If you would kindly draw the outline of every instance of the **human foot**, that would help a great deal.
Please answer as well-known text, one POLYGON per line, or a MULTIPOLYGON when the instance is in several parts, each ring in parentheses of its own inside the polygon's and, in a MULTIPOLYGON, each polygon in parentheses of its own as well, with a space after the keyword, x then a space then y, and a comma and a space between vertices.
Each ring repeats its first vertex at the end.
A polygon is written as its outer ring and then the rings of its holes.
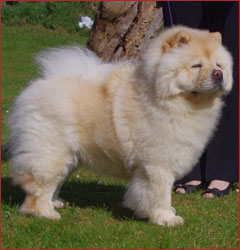
POLYGON ((221 196, 228 195, 230 190, 232 186, 232 184, 226 181, 218 180, 214 180, 210 182, 210 184, 207 189, 203 192, 202 196, 206 198, 220 197, 221 196))
POLYGON ((175 185, 174 192, 178 194, 189 194, 196 191, 197 190, 201 187, 201 181, 194 180, 189 182, 188 182, 184 184, 179 184, 175 185))

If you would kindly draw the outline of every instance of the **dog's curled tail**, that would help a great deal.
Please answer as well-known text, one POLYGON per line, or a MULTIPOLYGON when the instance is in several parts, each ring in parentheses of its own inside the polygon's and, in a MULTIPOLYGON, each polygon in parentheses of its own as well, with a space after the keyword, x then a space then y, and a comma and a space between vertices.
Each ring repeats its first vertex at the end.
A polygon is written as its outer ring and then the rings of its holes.
POLYGON ((70 46, 68 47, 64 47, 49 49, 39 54, 35 59, 36 62, 39 66, 41 71, 40 72, 42 78, 49 79, 56 79, 68 77, 86 77, 87 80, 90 80, 93 76, 95 80, 97 76, 104 75, 104 72, 109 72, 112 70, 113 64, 109 64, 105 63, 93 52, 85 48, 78 46, 70 46))

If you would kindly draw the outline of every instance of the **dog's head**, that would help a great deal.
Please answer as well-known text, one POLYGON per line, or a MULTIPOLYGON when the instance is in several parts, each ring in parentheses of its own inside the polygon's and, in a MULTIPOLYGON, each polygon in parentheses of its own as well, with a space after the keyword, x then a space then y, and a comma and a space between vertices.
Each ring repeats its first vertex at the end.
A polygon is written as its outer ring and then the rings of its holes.
POLYGON ((193 29, 181 26, 177 26, 163 32, 150 44, 143 57, 143 60, 141 66, 141 71, 144 79, 150 84, 154 84, 155 91, 157 91, 158 95, 165 97, 174 96, 181 94, 195 94, 216 93, 217 95, 229 92, 232 87, 232 59, 230 54, 222 44, 221 34, 218 32, 210 33, 210 31, 193 29))

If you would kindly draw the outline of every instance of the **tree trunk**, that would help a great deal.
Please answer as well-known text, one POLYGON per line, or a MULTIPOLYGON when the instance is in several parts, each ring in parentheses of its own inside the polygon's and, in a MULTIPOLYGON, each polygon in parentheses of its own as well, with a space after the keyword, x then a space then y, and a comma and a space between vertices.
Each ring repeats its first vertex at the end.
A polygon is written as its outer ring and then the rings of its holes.
POLYGON ((148 44, 151 39, 156 36, 156 35, 163 24, 163 19, 162 8, 156 2, 148 1, 143 2, 137 1, 127 1, 115 2, 105 1, 100 4, 98 12, 96 15, 94 25, 88 43, 88 48, 94 51, 105 61, 112 61, 121 58, 130 59, 128 58, 133 58, 137 60, 141 59, 141 52, 148 44))

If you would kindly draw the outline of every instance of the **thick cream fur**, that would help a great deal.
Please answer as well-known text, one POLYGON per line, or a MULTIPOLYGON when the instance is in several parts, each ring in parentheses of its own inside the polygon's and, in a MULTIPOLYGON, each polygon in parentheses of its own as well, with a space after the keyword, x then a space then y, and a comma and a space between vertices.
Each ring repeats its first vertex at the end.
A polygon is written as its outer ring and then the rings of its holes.
POLYGON ((20 209, 21 213, 57 219, 61 218, 59 213, 54 210, 54 206, 62 208, 63 202, 58 196, 61 187, 80 162, 101 174, 129 179, 129 185, 122 204, 135 211, 136 216, 147 218, 154 223, 172 226, 183 223, 183 219, 175 214, 175 210, 171 205, 171 189, 174 181, 188 173, 197 162, 215 129, 219 118, 222 105, 221 95, 230 91, 232 84, 232 63, 231 56, 216 37, 207 31, 201 31, 178 26, 161 33, 150 45, 144 54, 142 62, 137 65, 129 62, 103 63, 93 52, 76 47, 69 47, 51 50, 40 55, 37 59, 42 72, 39 78, 33 81, 17 98, 10 122, 12 132, 11 134, 13 174, 13 181, 26 191, 26 198, 20 209), (211 74, 214 69, 222 70, 224 78, 221 89, 215 89, 211 74), (192 65, 201 63, 201 68, 192 68, 192 65))

